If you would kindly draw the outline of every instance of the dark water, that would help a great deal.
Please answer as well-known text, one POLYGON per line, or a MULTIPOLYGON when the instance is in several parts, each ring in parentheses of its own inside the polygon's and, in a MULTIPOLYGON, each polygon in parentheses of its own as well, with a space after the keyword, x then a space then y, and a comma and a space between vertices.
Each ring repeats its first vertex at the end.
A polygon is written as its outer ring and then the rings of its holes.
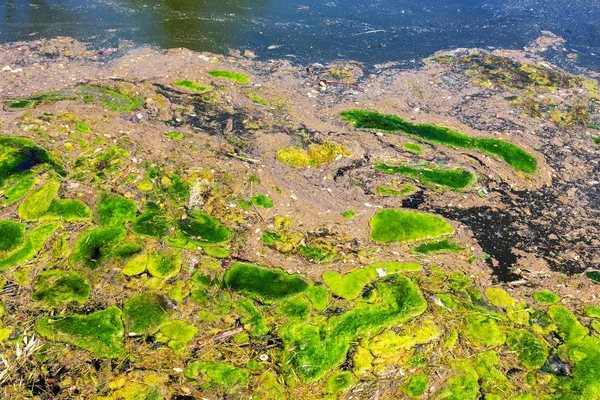
POLYGON ((229 49, 252 50, 261 58, 292 57, 299 62, 329 61, 337 59, 353 59, 369 64, 398 61, 408 65, 439 50, 461 47, 484 47, 521 48, 540 35, 541 30, 549 30, 566 39, 568 51, 579 53, 578 64, 600 71, 600 61, 596 55, 600 53, 600 0, 490 0, 486 1, 462 0, 221 0, 0 0, 0 43, 58 36, 68 36, 90 42, 97 47, 111 47, 124 40, 141 45, 152 45, 165 48, 186 47, 195 50, 223 53, 229 49))

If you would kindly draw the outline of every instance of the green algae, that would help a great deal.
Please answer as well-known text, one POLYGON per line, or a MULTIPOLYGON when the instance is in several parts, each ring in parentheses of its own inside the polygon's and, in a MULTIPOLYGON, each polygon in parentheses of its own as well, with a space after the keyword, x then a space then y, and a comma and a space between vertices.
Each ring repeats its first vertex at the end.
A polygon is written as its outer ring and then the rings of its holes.
POLYGON ((242 314, 241 323, 250 325, 250 333, 255 336, 260 336, 268 334, 270 330, 266 323, 266 319, 263 313, 256 307, 252 301, 246 299, 235 301, 235 307, 238 312, 242 314))
POLYGON ((36 279, 34 286, 36 291, 32 294, 32 299, 36 301, 42 301, 52 306, 56 306, 73 301, 83 304, 89 298, 91 286, 83 277, 76 272, 72 271, 58 270, 50 270, 41 273, 36 279))
POLYGON ((294 167, 319 166, 333 161, 339 157, 347 157, 351 155, 346 147, 326 142, 321 144, 310 144, 306 150, 294 147, 286 147, 281 149, 277 152, 277 156, 280 161, 294 167))
POLYGON ((4 136, 0 138, 0 187, 8 181, 23 177, 30 173, 31 170, 38 166, 47 165, 54 171, 63 177, 67 173, 55 162, 49 152, 37 146, 32 140, 25 138, 4 136))
POLYGON ((77 123, 76 126, 76 130, 85 133, 89 133, 92 131, 90 127, 87 124, 83 123, 77 123))
POLYGON ((24 244, 0 258, 0 270, 24 263, 34 257, 41 249, 47 240, 60 226, 60 224, 56 222, 50 222, 38 226, 29 232, 24 244))
POLYGON ((54 200, 58 195, 58 191, 60 187, 60 183, 55 181, 50 181, 27 196, 23 202, 19 205, 18 210, 19 218, 26 220, 35 220, 41 217, 48 211, 54 200))
POLYGON ((380 331, 393 324, 406 323, 422 313, 426 310, 427 304, 417 286, 407 278, 400 275, 392 275, 374 283, 374 289, 378 294, 376 303, 358 302, 354 309, 340 316, 331 318, 322 326, 303 323, 295 323, 284 325, 281 329, 280 335, 284 342, 287 362, 293 366, 296 374, 302 381, 310 382, 319 379, 331 369, 343 362, 352 342, 368 333, 372 334, 380 331))
POLYGON ((195 241, 202 243, 217 244, 221 244, 229 242, 233 236, 232 232, 219 221, 219 220, 200 210, 196 210, 188 215, 188 218, 178 221, 179 229, 188 237, 195 241))
POLYGON ((337 254, 328 250, 318 246, 303 245, 298 247, 297 254, 305 258, 311 262, 318 263, 330 263, 337 258, 337 254))
POLYGON ((439 339, 442 333, 431 319, 426 319, 415 326, 404 329, 403 334, 397 334, 393 331, 387 331, 381 334, 362 341, 361 346, 369 350, 375 357, 384 358, 393 358, 397 356, 401 350, 406 350, 439 339))
POLYGON ((274 205, 273 201, 267 196, 262 194, 258 194, 253 196, 251 200, 254 205, 258 207, 265 208, 265 209, 272 208, 274 205))
POLYGON ((270 268, 248 263, 234 263, 224 276, 223 281, 224 286, 234 290, 246 296, 264 301, 281 299, 287 296, 305 291, 309 286, 306 281, 295 275, 291 275, 280 269, 276 268, 270 268))
POLYGON ((151 257, 146 254, 141 254, 130 260, 129 260, 121 270, 121 273, 127 276, 132 276, 140 274, 146 271, 148 266, 151 261, 151 257))
POLYGON ((125 237, 126 233, 125 229, 121 227, 104 227, 90 230, 79 236, 75 243, 75 249, 71 257, 71 263, 74 265, 82 265, 88 268, 95 269, 103 265, 112 255, 114 247, 125 237))
POLYGON ((265 105, 266 106, 270 106, 270 102, 265 99, 251 92, 246 92, 246 96, 253 102, 257 104, 265 105))
POLYGON ((214 88, 210 85, 205 85, 201 83, 189 80, 177 80, 173 82, 174 86, 186 89, 202 94, 210 91, 214 88))
POLYGON ((146 266, 149 273, 154 277, 166 280, 175 276, 180 272, 182 260, 181 259, 181 251, 173 250, 165 253, 154 253, 150 256, 149 261, 146 266))
POLYGON ((25 234, 25 225, 14 221, 6 220, 0 220, 0 252, 4 252, 9 251, 14 249, 20 245, 24 242, 25 234))
POLYGON ((435 399, 456 400, 476 400, 480 397, 479 385, 478 381, 479 377, 473 367, 463 362, 458 364, 455 370, 455 374, 445 382, 445 387, 435 394, 435 399))
POLYGON ((541 305, 554 304, 561 300, 559 296, 556 294, 552 292, 545 290, 534 293, 534 298, 537 303, 541 305))
POLYGON ((212 70, 208 72, 211 76, 215 77, 234 81, 243 84, 251 82, 247 75, 240 73, 222 70, 212 70))
POLYGON ((357 215, 356 211, 352 210, 346 210, 342 215, 344 218, 348 220, 353 218, 353 217, 357 215))
POLYGON ((596 145, 600 145, 600 137, 594 136, 592 136, 592 140, 596 145))
POLYGON ((277 310, 279 313, 291 318, 302 320, 306 320, 308 317, 312 309, 310 301, 303 295, 295 295, 284 299, 278 304, 277 310))
POLYGON ((506 334, 498 324, 495 319, 487 315, 476 314, 465 317, 466 327, 465 334, 475 343, 482 346, 500 346, 504 344, 506 340, 506 334))
POLYGON ((326 288, 322 286, 312 286, 307 290, 306 295, 311 302, 316 311, 324 311, 327 307, 329 303, 329 294, 326 288))
POLYGON ((4 191, 3 196, 5 200, 3 201, 3 205, 6 206, 10 205, 22 199, 33 188, 35 184, 32 178, 25 178, 17 181, 8 185, 4 191))
POLYGON ((504 289, 491 287, 485 290, 486 296, 494 306, 506 308, 511 306, 515 304, 516 300, 509 295, 504 289))
POLYGON ((379 277, 394 273, 414 271, 421 271, 421 265, 414 263, 388 262, 384 262, 371 265, 344 275, 342 275, 334 271, 326 271, 322 276, 322 278, 334 295, 350 300, 358 297, 365 287, 370 283, 379 277))
POLYGON ((347 371, 343 371, 335 373, 327 380, 325 389, 325 393, 339 396, 340 395, 348 390, 356 383, 356 379, 353 374, 347 371))
POLYGON ((420 244, 412 249, 414 252, 422 254, 434 254, 448 252, 460 252, 464 250, 462 247, 455 242, 451 240, 445 239, 441 239, 443 240, 432 241, 420 244))
POLYGON ((259 385, 254 392, 258 400, 286 400, 287 398, 285 392, 282 387, 277 380, 276 376, 272 372, 268 371, 259 376, 259 385))
POLYGON ((182 133, 174 131, 171 131, 166 133, 165 132, 164 136, 170 139, 183 139, 184 137, 184 135, 182 133))
POLYGON ((156 332, 161 324, 165 322, 171 311, 168 299, 164 296, 155 292, 152 291, 132 296, 129 300, 125 301, 123 309, 123 315, 127 331, 131 334, 140 335, 151 334, 156 332))
POLYGON ((384 209, 376 212, 369 223, 371 227, 371 237, 374 241, 383 243, 394 242, 407 242, 438 237, 449 234, 454 233, 454 229, 441 217, 434 215, 394 209, 384 209))
POLYGON ((158 334, 156 336, 157 342, 166 343, 174 352, 179 354, 183 352, 188 343, 193 339, 198 332, 197 328, 189 324, 183 320, 174 320, 163 323, 160 327, 158 334))
POLYGON ((510 166, 519 171, 534 173, 537 169, 537 160, 532 155, 512 144, 497 139, 483 138, 474 138, 446 128, 427 124, 413 124, 394 115, 384 115, 376 112, 361 110, 350 110, 340 113, 342 120, 352 123, 356 128, 375 129, 394 133, 403 132, 409 135, 418 137, 423 140, 452 147, 468 149, 476 149, 503 159, 510 166))
POLYGON ((416 190, 414 186, 409 184, 404 184, 399 190, 383 186, 378 186, 376 189, 377 194, 381 196, 404 196, 408 195, 412 193, 416 190))
POLYGON ((162 214, 153 211, 149 211, 140 215, 133 221, 132 228, 134 232, 140 235, 153 237, 162 238, 168 234, 170 223, 162 214))
POLYGON ((86 204, 79 200, 73 199, 62 199, 60 200, 55 200, 52 202, 47 210, 39 219, 44 220, 61 220, 67 222, 85 221, 91 219, 91 213, 89 208, 86 204))
POLYGON ((600 271, 587 271, 586 273, 585 271, 585 276, 594 282, 600 283, 600 271))
POLYGON ((105 358, 113 358, 122 356, 124 352, 123 343, 124 328, 121 318, 121 310, 114 305, 103 310, 92 313, 88 315, 76 315, 58 318, 54 317, 43 318, 36 321, 36 330, 43 337, 55 342, 62 342, 69 343, 86 350, 98 357, 105 358))
POLYGON ((236 367, 228 363, 220 362, 209 362, 193 361, 185 368, 184 375, 190 379, 197 379, 201 377, 204 382, 200 388, 206 388, 215 386, 226 392, 232 392, 237 388, 245 388, 248 383, 250 374, 247 370, 236 367))
POLYGON ((408 177, 424 184, 432 184, 446 187, 457 190, 466 188, 472 184, 475 180, 475 175, 468 171, 461 169, 447 169, 425 168, 413 168, 402 165, 395 165, 380 163, 375 166, 376 170, 390 175, 398 173, 408 177))
POLYGON ((429 384, 429 380, 424 373, 419 373, 421 374, 411 375, 402 386, 400 390, 405 394, 411 398, 420 398, 425 392, 429 384))
POLYGON ((528 330, 522 329, 515 329, 508 333, 506 342, 507 346, 513 351, 517 352, 517 358, 525 367, 531 370, 535 370, 541 368, 545 363, 549 353, 548 351, 548 347, 544 341, 528 330))
POLYGON ((105 193, 100 200, 97 207, 98 220, 102 225, 111 226, 122 225, 126 222, 132 221, 135 217, 137 210, 135 202, 117 194, 105 193))
POLYGON ((600 307, 598 306, 586 306, 585 308, 584 306, 584 311, 585 315, 591 318, 600 318, 600 307))
POLYGON ((403 146, 403 147, 412 152, 417 153, 419 153, 424 150, 423 149, 422 147, 416 144, 412 143, 405 143, 403 146))
POLYGON ((514 391, 514 387, 508 379, 499 368, 500 360, 498 355, 494 350, 490 350, 477 354, 473 367, 479 378, 480 390, 486 399, 499 400, 510 397, 514 391))

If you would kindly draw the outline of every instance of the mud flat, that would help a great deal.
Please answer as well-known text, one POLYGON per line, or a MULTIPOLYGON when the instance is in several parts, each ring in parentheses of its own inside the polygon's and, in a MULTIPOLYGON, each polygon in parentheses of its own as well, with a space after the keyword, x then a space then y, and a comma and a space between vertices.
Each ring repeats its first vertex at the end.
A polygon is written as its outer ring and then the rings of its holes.
POLYGON ((184 50, 124 49, 107 55, 67 38, 5 45, 0 54, 0 312, 1 398, 169 399, 218 398, 283 399, 287 398, 600 399, 600 319, 598 252, 600 97, 594 72, 572 75, 544 61, 539 53, 562 42, 550 33, 523 52, 464 49, 434 55, 418 70, 400 70, 386 64, 366 73, 358 62, 300 66, 280 60, 260 62, 248 55, 227 57, 184 50))

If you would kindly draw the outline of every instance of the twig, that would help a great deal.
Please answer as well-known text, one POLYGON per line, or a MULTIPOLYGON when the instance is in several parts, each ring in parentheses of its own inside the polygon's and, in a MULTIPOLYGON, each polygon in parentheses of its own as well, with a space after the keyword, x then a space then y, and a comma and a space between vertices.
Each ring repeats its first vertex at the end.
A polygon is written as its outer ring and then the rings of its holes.
POLYGON ((311 77, 311 78, 315 80, 318 79, 318 76, 312 71, 310 67, 307 67, 306 70, 311 77))
POLYGON ((357 85, 359 84, 346 82, 334 81, 330 81, 323 79, 319 81, 320 85, 322 83, 326 85, 331 85, 346 86, 358 88, 361 86, 357 85))
POLYGON ((203 346, 212 342, 216 343, 224 341, 235 335, 243 332, 247 330, 244 326, 240 326, 235 328, 225 331, 220 332, 214 335, 201 337, 192 341, 188 344, 188 348, 193 348, 203 346))

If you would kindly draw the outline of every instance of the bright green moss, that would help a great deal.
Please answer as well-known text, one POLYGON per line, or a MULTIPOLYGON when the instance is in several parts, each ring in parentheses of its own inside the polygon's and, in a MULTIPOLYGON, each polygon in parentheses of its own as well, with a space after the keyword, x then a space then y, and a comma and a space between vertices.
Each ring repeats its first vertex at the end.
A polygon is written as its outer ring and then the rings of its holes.
POLYGON ((253 204, 259 207, 269 209, 267 208, 272 208, 274 205, 273 201, 268 197, 268 196, 260 194, 256 194, 258 195, 253 196, 251 200, 253 204))
POLYGON ((465 319, 467 326, 465 332, 473 342, 483 346, 500 346, 504 344, 506 340, 506 335, 496 321, 489 316, 483 315, 475 314, 466 317, 465 319))
POLYGON ((201 242, 213 244, 220 244, 229 242, 232 237, 232 232, 226 227, 221 224, 219 220, 200 210, 197 210, 189 214, 188 218, 178 221, 179 227, 184 234, 194 240, 201 242))
POLYGON ((517 359, 527 368, 533 370, 541 368, 544 364, 548 356, 548 347, 544 341, 528 330, 520 329, 515 329, 508 334, 506 343, 511 350, 517 352, 517 359))
POLYGON ((277 308, 278 312, 288 317, 297 319, 301 320, 305 320, 309 316, 311 309, 311 304, 309 300, 303 295, 296 295, 284 299, 280 302, 277 308))
POLYGON ((23 243, 25 236, 25 225, 14 221, 6 220, 0 220, 0 252, 4 252, 9 251, 14 249, 23 243))
POLYGON ((125 265, 121 270, 121 274, 122 273, 127 276, 132 276, 140 274, 146 271, 147 267, 150 262, 150 257, 146 254, 142 254, 137 256, 129 261, 125 265))
POLYGON ((464 250, 461 246, 456 243, 455 241, 446 239, 441 239, 443 240, 432 241, 421 244, 413 248, 412 250, 417 253, 424 254, 428 254, 432 253, 434 254, 448 252, 460 252, 464 250))
POLYGON ((49 317, 37 320, 36 325, 37 332, 42 336, 52 341, 69 343, 86 350, 92 353, 95 357, 110 358, 120 357, 124 354, 123 341, 124 330, 121 318, 121 310, 115 306, 111 306, 104 310, 98 311, 85 316, 77 315, 66 317, 49 317))
POLYGON ((377 292, 377 301, 373 303, 363 302, 358 302, 356 307, 340 316, 331 318, 325 323, 319 326, 308 324, 304 322, 285 325, 281 328, 280 334, 284 342, 287 362, 293 366, 297 375, 301 380, 310 382, 318 379, 343 362, 352 342, 367 334, 375 334, 391 325, 406 323, 425 311, 427 307, 427 303, 416 285, 407 278, 400 275, 393 275, 376 282, 373 290, 377 292))
POLYGON ((260 336, 265 335, 269 332, 269 328, 266 323, 266 320, 264 315, 260 310, 256 308, 253 302, 247 299, 235 301, 235 308, 242 316, 241 322, 245 324, 251 324, 250 332, 255 336, 260 336))
POLYGON ((172 320, 161 325, 158 333, 155 338, 159 342, 166 343, 175 353, 179 353, 183 352, 187 345, 195 336, 198 332, 197 328, 182 320, 172 320))
POLYGON ((384 209, 378 211, 370 221, 371 231, 371 237, 374 241, 386 243, 391 242, 407 242, 431 238, 435 238, 444 235, 454 233, 454 229, 442 218, 434 215, 415 212, 392 209, 384 209))
POLYGON ((514 387, 509 380, 499 369, 499 359, 498 355, 494 350, 482 352, 477 354, 473 366, 479 377, 480 391, 485 397, 485 399, 498 400, 506 398, 511 398, 514 391, 514 387))
POLYGON ((354 271, 344 275, 342 275, 334 271, 326 271, 322 276, 323 281, 328 285, 333 294, 346 299, 353 299, 359 296, 364 287, 379 277, 395 273, 407 271, 417 271, 421 270, 421 265, 413 263, 389 262, 385 262, 371 265, 354 271))
POLYGON ((121 225, 128 221, 132 221, 135 217, 137 210, 136 204, 131 200, 116 194, 106 193, 102 197, 97 207, 98 221, 103 225, 112 226, 121 225))
POLYGON ((128 259, 138 253, 142 250, 142 242, 138 240, 125 240, 118 244, 113 248, 113 254, 116 258, 123 259, 128 259))
POLYGON ((500 158, 517 170, 533 174, 537 168, 537 160, 529 153, 510 143, 495 139, 483 138, 474 138, 446 128, 427 124, 413 124, 394 115, 385 115, 375 112, 360 110, 351 110, 340 113, 342 120, 352 123, 356 128, 373 129, 391 132, 402 132, 419 138, 428 141, 452 147, 471 149, 477 149, 500 158))
POLYGON ((415 187, 409 184, 405 184, 398 190, 383 186, 378 186, 376 189, 377 194, 381 196, 405 196, 410 194, 415 191, 415 187))
POLYGON ((141 235, 161 238, 168 234, 170 224, 163 215, 153 212, 145 212, 137 217, 134 221, 132 227, 134 232, 141 235))
POLYGON ((582 325, 569 309, 563 306, 553 305, 548 308, 548 314, 556 324, 562 336, 567 344, 576 344, 582 340, 590 331, 582 325))
POLYGON ((545 290, 534 293, 534 297, 535 301, 539 304, 544 305, 558 303, 556 302, 560 301, 560 297, 556 294, 552 292, 545 290))
POLYGON ((3 194, 4 200, 3 205, 7 206, 16 202, 22 199, 33 188, 34 184, 34 180, 30 178, 26 178, 13 183, 8 185, 3 194))
POLYGON ((519 302, 509 307, 507 307, 506 312, 508 318, 516 325, 529 326, 530 322, 530 308, 527 303, 523 302, 519 302))
POLYGON ((60 220, 68 222, 72 222, 89 220, 91 217, 90 209, 86 204, 81 201, 74 199, 65 199, 61 200, 54 200, 48 209, 40 218, 42 220, 60 220))
POLYGON ((339 395, 345 392, 349 389, 356 383, 356 379, 353 374, 347 371, 344 371, 335 373, 327 380, 326 385, 326 393, 328 394, 339 395))
POLYGON ((86 267, 94 269, 100 267, 111 257, 114 246, 120 242, 125 237, 126 233, 125 229, 121 227, 107 227, 101 228, 93 229, 79 236, 75 243, 75 249, 71 257, 71 263, 74 265, 82 265, 86 267))
POLYGON ((181 252, 173 250, 167 253, 155 253, 151 255, 147 267, 148 272, 154 277, 162 279, 168 279, 177 275, 181 268, 181 252))
POLYGON ((329 263, 337 258, 337 254, 332 252, 328 250, 317 246, 312 246, 304 245, 297 248, 297 254, 305 258, 311 262, 318 263, 329 263))
POLYGON ((516 300, 509 295, 506 291, 500 288, 496 288, 490 287, 485 290, 485 294, 492 304, 497 307, 501 307, 505 308, 511 306, 516 303, 516 300))
POLYGON ((436 393, 435 398, 437 399, 452 400, 478 400, 480 395, 479 384, 479 377, 473 367, 463 362, 458 364, 455 370, 455 374, 447 380, 443 389, 436 393))
POLYGON ((588 306, 584 308, 585 315, 591 318, 600 318, 600 307, 598 306, 588 306))
POLYGON ((234 263, 224 276, 224 286, 239 292, 244 295, 257 298, 263 300, 274 300, 305 291, 308 287, 308 283, 296 275, 291 275, 280 269, 276 268, 270 268, 248 263, 234 263))
POLYGON ((35 291, 31 298, 36 301, 43 301, 53 306, 57 306, 63 303, 67 303, 72 301, 76 301, 81 304, 85 302, 89 296, 91 287, 89 283, 82 277, 77 272, 60 270, 52 270, 41 273, 37 278, 35 284, 35 291))
POLYGON ((262 400, 285 400, 289 398, 286 395, 284 390, 278 381, 274 373, 270 371, 265 371, 259 378, 260 385, 254 390, 255 396, 254 398, 262 400))
POLYGON ((351 155, 346 147, 326 142, 320 145, 314 144, 309 145, 308 150, 292 147, 286 147, 281 149, 277 152, 277 156, 280 161, 293 167, 318 166, 328 163, 339 157, 347 157, 351 155))
POLYGON ((165 133, 164 136, 170 139, 183 139, 184 135, 182 133, 174 131, 172 131, 165 133))
POLYGON ((249 77, 245 74, 222 70, 209 70, 209 75, 219 78, 231 80, 240 83, 244 84, 250 82, 249 77))
POLYGON ((244 199, 240 200, 236 203, 236 205, 237 207, 243 210, 248 210, 252 209, 252 205, 253 205, 252 201, 242 200, 244 199))
POLYGON ((261 97, 251 92, 246 92, 246 96, 253 102, 257 104, 266 105, 264 106, 269 106, 270 104, 268 101, 261 97))
POLYGON ((401 392, 405 394, 411 398, 420 398, 425 392, 429 383, 429 379, 427 377, 424 373, 419 373, 421 374, 411 375, 401 387, 401 392))
POLYGON ((405 143, 403 147, 412 152, 417 153, 421 152, 423 149, 422 147, 416 144, 412 143, 405 143))
POLYGON ((0 138, 0 186, 9 180, 13 180, 28 175, 33 168, 43 165, 48 165, 58 174, 64 176, 66 172, 56 164, 49 152, 36 146, 36 145, 31 139, 4 136, 0 138))
POLYGON ((345 219, 352 219, 357 214, 356 211, 352 210, 347 210, 349 211, 345 211, 342 215, 345 219))
POLYGON ((87 124, 83 123, 77 123, 76 126, 77 131, 79 131, 85 133, 90 133, 91 131, 91 129, 87 124))
POLYGON ((422 323, 404 330, 401 334, 397 334, 393 331, 387 331, 381 334, 368 339, 362 340, 361 345, 365 348, 370 350, 373 355, 380 358, 393 358, 398 355, 399 351, 409 349, 438 339, 443 334, 431 319, 425 319, 422 323))
POLYGON ((222 362, 208 362, 194 361, 189 363, 184 373, 185 376, 190 379, 197 379, 201 376, 204 383, 200 388, 205 388, 214 386, 226 392, 232 392, 237 389, 241 389, 247 386, 249 378, 249 373, 246 369, 237 368, 230 364, 222 362))
POLYGON ((49 209, 52 203, 57 196, 60 185, 60 183, 55 181, 50 181, 27 196, 27 198, 19 205, 18 210, 19 218, 26 220, 35 220, 43 216, 49 209))
POLYGON ((475 175, 463 169, 451 169, 419 168, 413 168, 402 165, 393 165, 381 163, 375 166, 375 169, 386 174, 394 174, 398 173, 425 184, 431 184, 443 186, 456 190, 465 188, 471 185, 475 180, 475 175))
POLYGON ((60 226, 60 224, 55 222, 51 222, 40 225, 28 233, 27 237, 24 244, 0 258, 0 270, 2 270, 26 262, 35 256, 41 249, 46 241, 60 226))
POLYGON ((177 80, 173 82, 174 86, 187 89, 198 93, 205 93, 210 91, 214 88, 210 85, 205 85, 198 82, 193 81, 189 80, 177 80))
POLYGON ((314 308, 318 311, 324 311, 327 307, 329 303, 329 294, 326 288, 322 286, 311 286, 306 293, 307 298, 310 300, 314 308))
POLYGON ((160 294, 150 291, 139 295, 135 295, 125 302, 123 310, 125 325, 130 334, 142 335, 155 333, 160 325, 166 321, 168 316, 172 312, 167 298, 160 294))

